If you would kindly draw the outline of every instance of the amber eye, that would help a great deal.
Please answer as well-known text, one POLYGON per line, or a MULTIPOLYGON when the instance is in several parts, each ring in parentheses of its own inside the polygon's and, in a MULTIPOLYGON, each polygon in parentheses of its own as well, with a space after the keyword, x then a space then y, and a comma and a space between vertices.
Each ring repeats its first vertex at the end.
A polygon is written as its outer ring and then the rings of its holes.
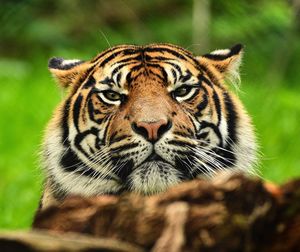
POLYGON ((120 104, 120 103, 122 99, 122 95, 114 91, 110 90, 106 90, 101 92, 100 93, 100 97, 105 103, 112 104, 120 104))
POLYGON ((121 99, 121 94, 118 93, 114 91, 104 91, 103 94, 106 98, 112 101, 117 101, 121 99))
POLYGON ((190 92, 192 89, 192 87, 187 86, 183 86, 178 88, 173 92, 173 94, 175 98, 178 97, 183 97, 190 93, 190 92))

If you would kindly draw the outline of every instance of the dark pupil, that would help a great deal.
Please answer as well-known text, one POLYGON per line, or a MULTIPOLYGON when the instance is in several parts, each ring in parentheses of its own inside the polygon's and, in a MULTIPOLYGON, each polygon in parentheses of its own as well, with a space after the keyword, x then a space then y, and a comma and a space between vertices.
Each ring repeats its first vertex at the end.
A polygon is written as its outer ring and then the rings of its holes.
POLYGON ((175 93, 176 96, 183 96, 187 94, 188 92, 188 88, 184 87, 180 88, 178 88, 175 93))
POLYGON ((118 93, 117 95, 115 92, 107 92, 106 94, 108 98, 112 100, 116 100, 119 99, 118 93))

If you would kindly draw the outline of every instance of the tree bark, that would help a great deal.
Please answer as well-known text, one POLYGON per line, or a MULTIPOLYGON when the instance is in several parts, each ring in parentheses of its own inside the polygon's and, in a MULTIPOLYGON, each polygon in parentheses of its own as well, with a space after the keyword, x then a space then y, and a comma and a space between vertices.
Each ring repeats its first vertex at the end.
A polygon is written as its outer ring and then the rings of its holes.
MULTIPOLYGON (((46 230, 57 233, 66 240, 69 236, 68 232, 75 232, 96 237, 101 241, 105 239, 114 239, 128 246, 132 246, 138 251, 151 251, 156 252, 169 251, 173 252, 186 251, 254 251, 274 252, 281 251, 300 251, 300 180, 295 180, 281 186, 277 186, 257 179, 253 179, 239 175, 235 175, 229 178, 220 178, 213 181, 197 180, 181 184, 162 194, 146 197, 130 193, 119 196, 105 196, 90 198, 75 197, 66 199, 62 204, 53 206, 37 214, 33 224, 33 228, 46 230)), ((6 239, 2 236, 0 240, 0 251, 5 251, 1 248, 6 239)), ((39 238, 38 244, 43 243, 43 239, 39 238)), ((114 251, 126 251, 122 246, 122 250, 111 250, 114 251)), ((31 245, 35 244, 33 239, 31 245)))

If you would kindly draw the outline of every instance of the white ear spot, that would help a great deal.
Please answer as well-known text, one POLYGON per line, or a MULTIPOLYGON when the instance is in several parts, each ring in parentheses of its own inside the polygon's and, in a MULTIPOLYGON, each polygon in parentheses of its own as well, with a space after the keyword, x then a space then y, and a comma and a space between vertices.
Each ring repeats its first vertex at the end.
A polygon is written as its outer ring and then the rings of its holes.
POLYGON ((230 49, 219 49, 217 50, 216 50, 210 53, 210 54, 215 55, 226 55, 230 53, 231 52, 230 49))
POLYGON ((84 62, 84 61, 76 59, 68 60, 66 60, 62 58, 54 57, 55 58, 51 58, 49 61, 48 67, 51 69, 68 70, 84 62))
POLYGON ((82 62, 81 60, 77 59, 74 59, 70 60, 64 60, 62 63, 63 66, 66 66, 71 64, 72 65, 76 64, 76 65, 82 62))

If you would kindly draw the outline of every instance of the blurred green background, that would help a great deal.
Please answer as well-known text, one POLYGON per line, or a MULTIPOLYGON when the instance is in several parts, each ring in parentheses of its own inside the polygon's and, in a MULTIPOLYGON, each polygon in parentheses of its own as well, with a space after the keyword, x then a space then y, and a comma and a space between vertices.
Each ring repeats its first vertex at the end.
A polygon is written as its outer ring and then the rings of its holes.
POLYGON ((242 83, 240 95, 254 121, 261 146, 261 162, 259 167, 263 178, 276 182, 283 182, 300 174, 299 136, 300 126, 300 69, 299 65, 300 49, 300 33, 299 0, 290 1, 284 0, 273 1, 265 0, 196 0, 192 1, 172 0, 101 0, 63 0, 57 1, 43 0, 1 0, 0 7, 0 79, 1 83, 0 100, 0 168, 1 172, 0 185, 0 228, 12 229, 29 227, 41 193, 42 176, 38 160, 38 155, 44 128, 56 104, 62 99, 63 93, 55 84, 47 70, 48 57, 55 56, 74 58, 89 59, 110 46, 123 43, 142 44, 157 42, 167 42, 177 44, 196 53, 204 53, 219 48, 227 48, 237 43, 243 43, 245 47, 244 62, 241 71, 242 83))

